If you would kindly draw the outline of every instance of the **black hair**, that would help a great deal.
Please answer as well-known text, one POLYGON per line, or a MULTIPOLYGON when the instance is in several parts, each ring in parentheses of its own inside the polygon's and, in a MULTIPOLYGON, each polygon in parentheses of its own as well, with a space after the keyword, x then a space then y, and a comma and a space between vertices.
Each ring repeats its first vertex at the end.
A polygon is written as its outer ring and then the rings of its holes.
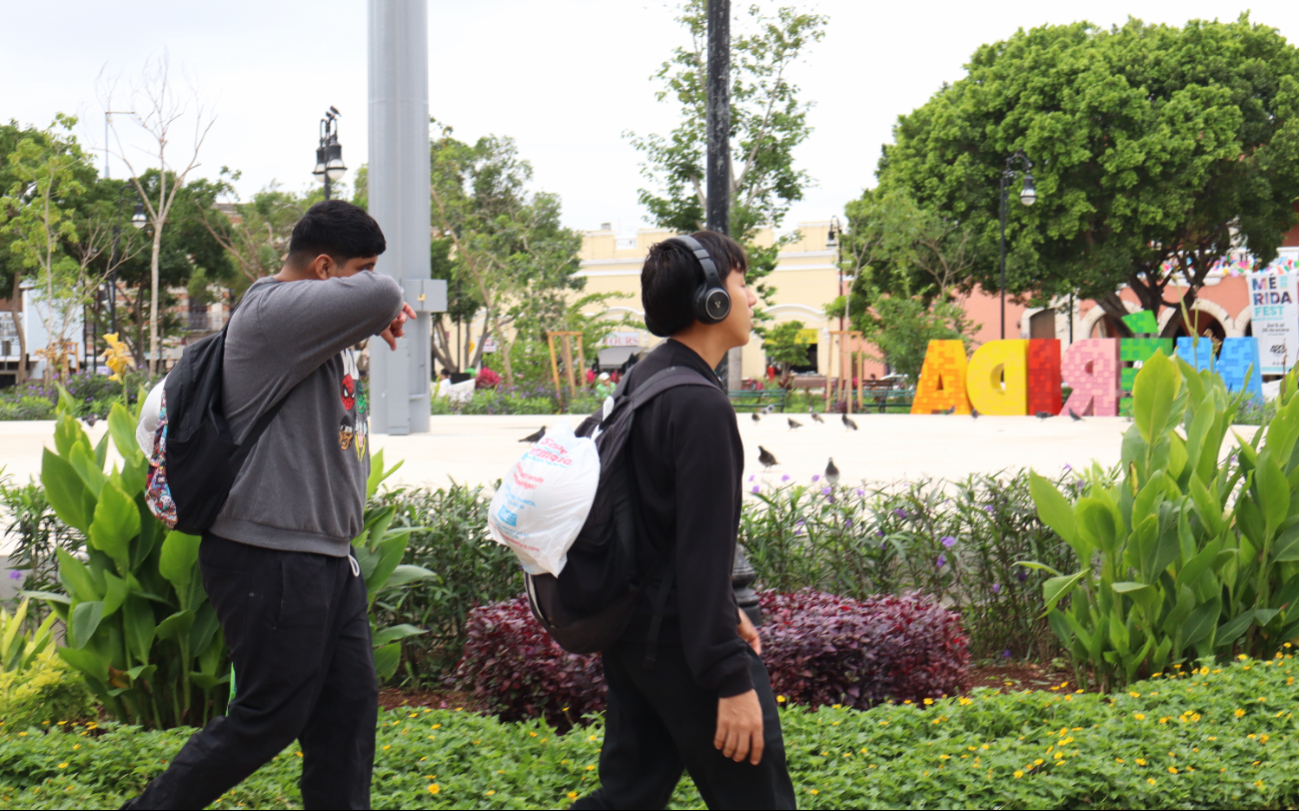
MULTIPOLYGON (((658 337, 667 337, 689 327, 695 319, 692 306, 695 292, 704 281, 704 271, 694 254, 681 242, 669 239, 652 246, 643 264, 641 276, 642 300, 647 328, 658 337)), ((731 272, 747 273, 748 261, 744 248, 728 236, 710 231, 698 231, 691 235, 708 251, 717 266, 723 285, 731 272)))
POLYGON ((353 258, 376 256, 386 251, 386 241, 378 223, 364 209, 342 200, 329 200, 313 205, 295 225, 291 236, 288 255, 289 261, 298 264, 309 262, 319 255, 326 254, 340 265, 353 258))

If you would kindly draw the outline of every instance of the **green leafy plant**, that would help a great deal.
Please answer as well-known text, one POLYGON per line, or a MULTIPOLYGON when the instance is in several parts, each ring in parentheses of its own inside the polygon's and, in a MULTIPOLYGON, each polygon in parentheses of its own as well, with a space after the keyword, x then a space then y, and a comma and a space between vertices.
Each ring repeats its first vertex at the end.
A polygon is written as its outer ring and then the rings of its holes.
MULTIPOLYGON (((376 505, 366 509, 363 532, 353 541, 353 555, 358 562, 366 585, 376 672, 380 679, 392 678, 397 669, 401 656, 401 639, 425 633, 424 629, 404 623, 380 627, 379 620, 380 613, 391 613, 394 605, 389 601, 398 597, 411 584, 434 576, 433 572, 420 566, 401 563, 406 551, 412 527, 391 527, 397 509, 395 505, 376 505)), ((382 449, 371 456, 371 472, 367 482, 367 504, 372 501, 381 483, 399 469, 402 462, 385 471, 382 449)))
POLYGON ((12 615, 0 607, 0 672, 22 671, 30 667, 37 657, 50 648, 53 640, 51 629, 57 617, 51 613, 28 637, 26 630, 30 600, 24 598, 16 610, 12 615))
POLYGON ((93 697, 79 673, 56 654, 52 647, 44 647, 19 669, 10 669, 0 674, 0 729, 18 732, 33 726, 97 717, 97 708, 93 697))
MULTIPOLYGON (((981 688, 966 696, 881 705, 867 711, 831 706, 811 711, 782 702, 780 716, 788 766, 800 808, 1259 808, 1290 808, 1299 803, 1299 777, 1292 765, 1299 753, 1289 702, 1298 670, 1293 658, 1183 668, 1179 673, 1136 683, 1120 694, 1079 693, 1071 683, 1050 690, 999 693, 981 688)), ((538 718, 512 724, 458 710, 405 707, 379 714, 372 800, 374 808, 562 808, 598 787, 597 765, 603 736, 602 719, 562 735, 538 718)), ((164 770, 188 737, 186 730, 146 731, 126 725, 49 725, 60 732, 0 735, 0 808, 116 808, 164 770)), ((218 809, 300 807, 301 750, 293 744, 210 807, 218 809)), ((672 793, 670 808, 704 808, 703 800, 687 776, 672 793)))
POLYGON ((204 723, 213 713, 223 713, 227 691, 223 688, 227 652, 214 608, 208 600, 198 572, 198 537, 170 531, 150 513, 144 498, 148 462, 135 441, 136 417, 118 402, 109 414, 109 433, 94 447, 73 414, 73 404, 65 393, 60 402, 54 440, 57 451, 44 450, 41 478, 49 502, 61 521, 80 532, 88 542, 78 555, 56 547, 59 579, 67 593, 29 592, 48 602, 66 626, 67 645, 58 648, 58 655, 79 671, 107 711, 124 720, 154 727, 204 723), (123 468, 104 473, 110 436, 123 460, 123 468))
POLYGON ((1212 370, 1199 371, 1159 353, 1145 362, 1135 379, 1132 424, 1122 443, 1123 480, 1114 486, 1090 473, 1086 493, 1074 502, 1036 474, 1030 484, 1040 517, 1073 548, 1081 569, 1068 575, 1038 562, 1024 564, 1051 572, 1043 587, 1049 622, 1071 653, 1080 673, 1107 689, 1200 657, 1242 652, 1268 657, 1299 633, 1299 612, 1292 608, 1299 591, 1299 462, 1294 450, 1299 434, 1299 399, 1294 398, 1295 376, 1288 377, 1275 416, 1247 442, 1237 434, 1237 448, 1221 463, 1221 447, 1241 402, 1212 370))

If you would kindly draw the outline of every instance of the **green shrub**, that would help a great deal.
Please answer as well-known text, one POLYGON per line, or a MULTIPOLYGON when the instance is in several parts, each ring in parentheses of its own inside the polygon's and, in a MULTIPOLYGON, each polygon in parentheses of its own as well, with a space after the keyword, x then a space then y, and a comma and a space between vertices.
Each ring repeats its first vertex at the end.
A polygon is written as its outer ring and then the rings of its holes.
POLYGON ((33 420, 46 420, 53 419, 55 410, 54 406, 47 397, 34 394, 23 394, 15 397, 0 399, 0 421, 33 420))
POLYGON ((1107 688, 1201 657, 1241 651, 1266 658, 1299 634, 1299 513, 1299 398, 1294 397, 1296 374, 1287 377, 1275 416, 1247 442, 1238 437, 1236 450, 1220 463, 1221 448, 1243 399, 1229 394, 1220 376, 1157 353, 1137 372, 1133 392, 1133 423, 1122 440, 1122 482, 1116 485, 1097 474, 1089 476, 1085 495, 1063 494, 1040 476, 1032 476, 1032 493, 1042 519, 1072 546, 1080 566, 1076 572, 1033 563, 1053 575, 1043 586, 1050 623, 1084 676, 1107 688))
MULTIPOLYGON (((968 697, 935 700, 932 705, 889 704, 865 712, 841 708, 783 708, 781 718, 790 772, 801 808, 1291 808, 1299 804, 1299 774, 1291 767, 1299 752, 1293 709, 1295 663, 1288 658, 1203 667, 1178 678, 1163 677, 1130 685, 1129 691, 1113 696, 1076 692, 1070 683, 1049 691, 1003 694, 978 689, 968 697)), ((561 808, 596 787, 601 722, 560 735, 540 721, 509 724, 464 712, 418 708, 380 713, 372 795, 374 808, 561 808)), ((63 733, 0 735, 0 808, 117 807, 159 773, 185 742, 189 730, 153 732, 108 723, 96 739, 82 726, 63 733)), ((211 807, 299 807, 300 749, 294 744, 211 807)), ((672 795, 672 808, 703 808, 702 800, 687 776, 672 795)))
POLYGON ((453 484, 447 489, 397 489, 380 492, 374 503, 395 508, 392 527, 413 527, 404 561, 434 571, 434 578, 412 583, 403 595, 385 605, 386 620, 396 624, 405 623, 427 630, 426 634, 405 639, 404 673, 414 683, 438 685, 457 663, 466 640, 466 619, 472 607, 504 600, 519 594, 524 588, 517 560, 509 549, 491 540, 486 531, 490 492, 481 487, 453 484))
POLYGON ((214 609, 202 587, 197 563, 199 538, 168 530, 150 513, 144 498, 148 464, 135 439, 136 417, 118 402, 109 415, 109 432, 93 447, 76 417, 70 395, 62 395, 54 439, 56 451, 44 450, 41 479, 46 495, 59 519, 88 539, 83 558, 56 548, 63 593, 33 593, 47 601, 66 625, 67 643, 57 654, 83 674, 88 685, 112 716, 158 728, 205 721, 210 715, 225 712, 228 655, 214 609), (104 473, 110 436, 124 460, 123 469, 104 473))
POLYGON ((83 678, 50 648, 34 656, 25 669, 0 672, 0 721, 3 725, 0 729, 20 731, 30 727, 70 720, 94 718, 97 714, 96 704, 83 678))

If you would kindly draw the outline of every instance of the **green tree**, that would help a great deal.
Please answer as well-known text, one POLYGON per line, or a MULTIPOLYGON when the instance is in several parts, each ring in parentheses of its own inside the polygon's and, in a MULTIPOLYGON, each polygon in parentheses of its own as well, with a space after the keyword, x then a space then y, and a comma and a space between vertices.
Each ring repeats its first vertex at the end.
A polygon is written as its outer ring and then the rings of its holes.
MULTIPOLYGON (((780 243, 762 249, 753 243, 754 231, 765 224, 778 229, 792 203, 801 199, 812 178, 795 166, 793 152, 812 132, 806 118, 810 103, 799 100, 799 88, 789 80, 788 70, 805 56, 806 49, 823 38, 827 17, 783 6, 770 16, 753 4, 732 35, 730 236, 744 243, 750 256, 750 284, 765 302, 776 292, 760 280, 775 269, 780 243)), ((652 78, 663 83, 656 100, 678 103, 681 123, 667 135, 623 133, 646 158, 641 171, 654 188, 639 190, 639 200, 657 226, 685 233, 704 228, 706 148, 706 0, 685 0, 677 18, 691 38, 688 45, 676 47, 652 78)))
MULTIPOLYGON (((461 297, 452 304, 462 318, 482 308, 486 313, 471 366, 479 366, 487 337, 495 337, 506 386, 515 386, 516 342, 545 341, 545 332, 567 328, 580 314, 579 309, 592 303, 591 297, 573 299, 585 286, 577 256, 582 235, 561 225, 559 197, 553 193, 528 191, 533 167, 519 156, 513 139, 487 135, 471 145, 454 138, 450 127, 443 127, 440 136, 431 142, 432 227, 437 240, 447 240, 447 246, 435 244, 434 263, 461 297)), ((435 327, 439 339, 433 343, 440 362, 447 368, 455 368, 444 316, 437 317, 435 327)), ((526 370, 537 373, 530 349, 526 370)))
MULTIPOLYGON (((1113 317, 1127 314, 1115 291, 1126 284, 1156 317, 1162 307, 1192 306, 1209 270, 1235 246, 1248 250, 1260 264, 1270 261, 1295 216, 1292 206, 1299 189, 1299 53, 1273 28, 1253 23, 1244 15, 1232 23, 1193 21, 1181 28, 1132 20, 1108 31, 1084 22, 1019 31, 1006 40, 981 47, 969 61, 966 77, 942 88, 925 105, 900 119, 878 167, 881 188, 906 190, 919 204, 969 228, 975 260, 961 286, 998 290, 999 178, 1010 155, 1022 148, 1033 161, 1038 195, 1032 208, 1017 204, 1018 184, 1012 189, 1008 223, 1007 287, 1012 294, 1028 294, 1040 300, 1071 293, 1096 299, 1113 317), (1165 299, 1166 287, 1175 281, 1188 287, 1180 302, 1165 299)), ((1173 318, 1164 334, 1179 327, 1173 318)))
POLYGON ((279 272, 286 256, 293 227, 311 205, 323 196, 323 192, 313 197, 289 192, 274 180, 246 201, 241 200, 234 185, 242 174, 223 166, 216 181, 198 180, 190 184, 195 197, 209 204, 198 206, 194 209, 207 233, 225 250, 235 272, 230 280, 230 288, 236 299, 253 281, 279 272), (213 205, 220 198, 231 199, 235 218, 228 217, 213 205))
POLYGON ((764 352, 769 360, 779 365, 781 372, 780 385, 783 389, 788 387, 794 366, 806 364, 808 360, 808 344, 800 339, 800 333, 805 328, 803 322, 794 320, 782 322, 767 329, 763 341, 764 352))

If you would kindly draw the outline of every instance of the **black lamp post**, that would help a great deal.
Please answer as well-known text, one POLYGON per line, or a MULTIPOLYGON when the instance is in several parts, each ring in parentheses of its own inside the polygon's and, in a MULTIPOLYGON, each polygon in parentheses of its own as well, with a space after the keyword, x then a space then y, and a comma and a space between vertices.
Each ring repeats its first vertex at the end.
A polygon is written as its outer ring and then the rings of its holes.
POLYGON ((1005 340, 1006 264, 1006 240, 1005 236, 1008 207, 1008 184, 1022 173, 1024 177, 1020 200, 1023 205, 1030 206, 1036 201, 1034 179, 1031 173, 1032 163, 1021 149, 1006 159, 1006 167, 1000 177, 1000 257, 1001 301, 1001 338, 1005 340))
POLYGON ((347 170, 341 156, 341 146, 338 140, 337 130, 339 111, 331 105, 320 122, 320 132, 316 163, 313 174, 322 179, 324 186, 324 200, 331 200, 331 182, 341 179, 347 170))
MULTIPOLYGON (((827 249, 836 249, 836 267, 838 275, 839 297, 844 300, 844 278, 842 266, 842 245, 843 229, 841 223, 836 216, 831 216, 826 245, 827 249)), ((839 331, 843 332, 845 328, 845 317, 847 309, 847 301, 843 300, 844 309, 841 313, 840 318, 839 331)))
MULTIPOLYGON (((121 211, 125 193, 135 187, 130 183, 125 183, 119 189, 119 194, 117 204, 117 220, 113 229, 113 239, 110 253, 108 281, 108 301, 111 329, 114 334, 118 332, 115 307, 117 276, 117 258, 121 232, 121 211)), ((138 230, 143 228, 147 223, 147 216, 142 202, 137 199, 131 219, 132 226, 138 230)))

